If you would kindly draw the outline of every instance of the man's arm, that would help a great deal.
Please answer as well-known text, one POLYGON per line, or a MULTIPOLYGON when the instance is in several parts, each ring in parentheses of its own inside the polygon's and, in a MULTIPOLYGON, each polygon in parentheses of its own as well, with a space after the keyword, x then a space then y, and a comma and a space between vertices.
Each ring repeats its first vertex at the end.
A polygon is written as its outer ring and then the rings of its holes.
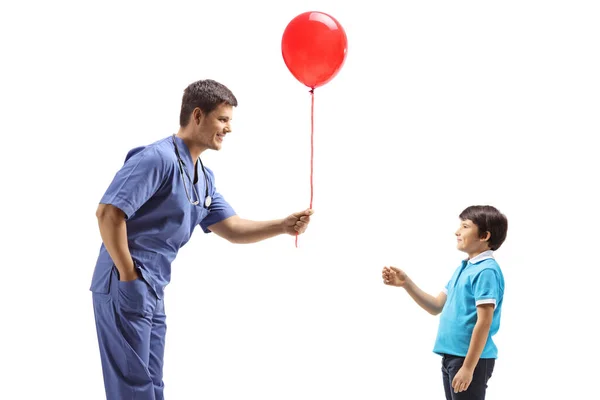
POLYGON ((170 163, 165 163, 164 157, 157 148, 146 148, 142 146, 129 151, 124 164, 115 176, 100 201, 96 213, 102 240, 109 254, 119 273, 119 280, 124 281, 135 280, 138 276, 128 246, 126 219, 130 217, 144 204, 150 199, 159 188, 167 177, 172 175, 175 167, 170 163))
POLYGON ((126 223, 124 212, 115 206, 107 204, 100 204, 96 212, 100 233, 104 244, 119 273, 121 281, 130 281, 138 278, 128 246, 126 223))
POLYGON ((208 229, 219 236, 224 238, 232 243, 242 244, 255 243, 282 234, 288 234, 292 235, 304 233, 310 221, 310 215, 314 214, 311 209, 289 215, 287 218, 268 221, 255 221, 243 219, 236 215, 230 217, 209 226, 208 229))

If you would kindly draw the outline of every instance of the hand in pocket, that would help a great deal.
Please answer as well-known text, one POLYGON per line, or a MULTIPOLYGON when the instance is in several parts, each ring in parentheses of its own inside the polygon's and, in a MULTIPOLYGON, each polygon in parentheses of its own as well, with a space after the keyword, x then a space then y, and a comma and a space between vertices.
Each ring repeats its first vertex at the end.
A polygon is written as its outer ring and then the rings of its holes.
POLYGON ((145 306, 147 303, 147 299, 149 287, 145 281, 141 278, 128 281, 118 281, 118 287, 119 303, 122 309, 132 311, 144 311, 145 306))

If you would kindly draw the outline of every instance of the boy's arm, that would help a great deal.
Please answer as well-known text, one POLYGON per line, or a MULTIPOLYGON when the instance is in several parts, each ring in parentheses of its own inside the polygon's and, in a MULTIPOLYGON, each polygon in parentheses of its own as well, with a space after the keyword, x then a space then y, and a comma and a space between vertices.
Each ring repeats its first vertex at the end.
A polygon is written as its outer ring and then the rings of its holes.
POLYGON ((437 297, 435 297, 421 290, 409 277, 404 287, 407 292, 416 303, 421 307, 428 312, 433 315, 438 315, 442 310, 446 301, 447 297, 446 292, 440 292, 437 297))
POLYGON ((440 292, 438 296, 435 297, 421 290, 408 276, 405 272, 395 267, 391 266, 389 267, 384 267, 382 273, 384 284, 392 286, 404 287, 408 293, 418 305, 428 312, 433 315, 439 314, 442 310, 447 298, 446 292, 440 292))
POLYGON ((494 304, 482 304, 477 306, 477 321, 474 328, 467 354, 462 366, 456 375, 452 383, 455 392, 461 392, 466 390, 471 383, 474 370, 478 362, 480 356, 486 344, 493 317, 494 309, 494 304))
POLYGON ((486 344, 494 313, 494 304, 482 304, 477 307, 477 320, 472 335, 469 347, 463 366, 472 371, 474 370, 481 354, 486 344))

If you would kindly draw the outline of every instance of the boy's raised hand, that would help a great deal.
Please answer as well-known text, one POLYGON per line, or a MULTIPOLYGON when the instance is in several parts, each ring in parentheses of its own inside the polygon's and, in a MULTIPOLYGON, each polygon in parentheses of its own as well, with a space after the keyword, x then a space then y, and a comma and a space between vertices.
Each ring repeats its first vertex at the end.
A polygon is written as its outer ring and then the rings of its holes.
POLYGON ((382 276, 384 284, 392 286, 396 286, 401 287, 405 285, 408 279, 408 278, 405 272, 397 268, 391 266, 389 267, 384 267, 382 272, 382 276))

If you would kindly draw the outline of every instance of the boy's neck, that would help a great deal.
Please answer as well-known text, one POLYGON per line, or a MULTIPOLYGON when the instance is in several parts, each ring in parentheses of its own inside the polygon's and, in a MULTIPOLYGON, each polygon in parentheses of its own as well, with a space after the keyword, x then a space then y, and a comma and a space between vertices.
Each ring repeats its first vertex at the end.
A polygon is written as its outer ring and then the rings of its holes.
POLYGON ((488 248, 484 249, 483 249, 475 251, 471 253, 468 253, 468 260, 471 260, 481 254, 487 251, 488 251, 492 250, 488 248))

